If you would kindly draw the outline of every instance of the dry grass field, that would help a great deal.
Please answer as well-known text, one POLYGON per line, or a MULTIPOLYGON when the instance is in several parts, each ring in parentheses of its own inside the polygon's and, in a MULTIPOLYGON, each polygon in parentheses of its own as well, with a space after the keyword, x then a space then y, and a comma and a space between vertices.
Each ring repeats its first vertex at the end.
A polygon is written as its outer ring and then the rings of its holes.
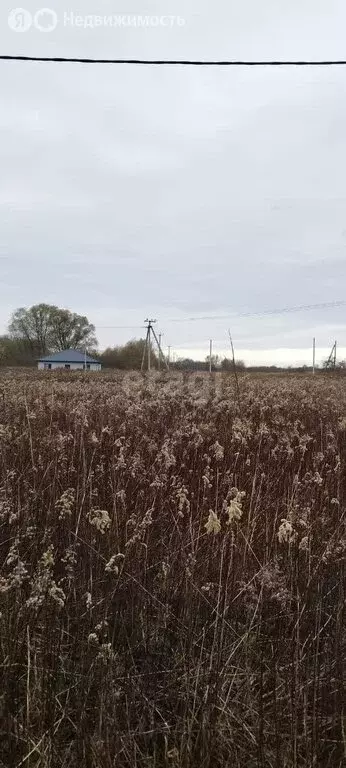
POLYGON ((89 374, 59 374, 3 371, 0 377, 0 768, 276 768, 342 768, 346 759, 346 734, 343 680, 346 645, 345 609, 346 499, 346 382, 332 377, 242 377, 239 401, 232 377, 89 374))

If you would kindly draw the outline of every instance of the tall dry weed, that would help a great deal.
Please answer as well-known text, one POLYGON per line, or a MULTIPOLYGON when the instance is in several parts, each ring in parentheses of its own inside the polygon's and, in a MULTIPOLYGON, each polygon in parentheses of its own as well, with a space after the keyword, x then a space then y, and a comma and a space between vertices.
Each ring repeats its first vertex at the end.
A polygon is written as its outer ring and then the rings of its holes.
POLYGON ((212 386, 204 376, 77 375, 12 374, 0 377, 0 670, 0 765, 15 768, 79 768, 206 767, 341 768, 346 758, 344 664, 346 647, 345 608, 346 397, 342 381, 301 378, 246 378, 241 381, 241 416, 232 377, 213 378, 212 386))

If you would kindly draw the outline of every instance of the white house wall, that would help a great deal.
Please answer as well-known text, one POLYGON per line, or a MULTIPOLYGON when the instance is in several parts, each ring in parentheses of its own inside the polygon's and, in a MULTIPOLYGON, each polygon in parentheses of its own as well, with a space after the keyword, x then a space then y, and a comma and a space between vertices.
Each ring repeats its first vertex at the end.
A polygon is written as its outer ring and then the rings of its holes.
MULTIPOLYGON (((53 362, 49 365, 52 366, 48 369, 48 363, 38 362, 38 370, 46 370, 65 369, 65 363, 61 362, 53 362)), ((84 363, 69 363, 69 370, 84 370, 84 363)), ((101 371, 101 364, 97 363, 90 363, 90 367, 86 370, 95 371, 101 371)))

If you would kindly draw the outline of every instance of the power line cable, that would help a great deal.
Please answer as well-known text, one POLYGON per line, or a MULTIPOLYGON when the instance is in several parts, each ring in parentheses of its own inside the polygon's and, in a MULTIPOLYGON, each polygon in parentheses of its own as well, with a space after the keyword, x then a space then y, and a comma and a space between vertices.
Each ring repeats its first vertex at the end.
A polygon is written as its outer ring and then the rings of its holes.
MULTIPOLYGON (((182 323, 204 321, 225 320, 246 317, 255 317, 277 315, 297 312, 340 307, 346 305, 346 300, 335 301, 286 307, 278 309, 272 309, 255 312, 246 312, 230 313, 225 315, 194 316, 186 318, 167 318, 166 323, 182 323)), ((136 326, 114 325, 104 326, 96 325, 96 329, 142 329, 147 326, 136 326)))
POLYGON ((251 317, 282 314, 304 311, 310 311, 316 309, 333 308, 346 305, 346 300, 341 301, 325 302, 321 303, 288 307, 277 309, 272 309, 255 312, 248 312, 230 313, 226 315, 195 316, 182 319, 180 318, 170 318, 168 322, 176 323, 193 322, 204 321, 223 320, 240 317, 251 317))
POLYGON ((0 60, 5 61, 38 62, 63 63, 95 64, 112 65, 137 65, 160 66, 206 66, 211 67, 215 66, 222 67, 309 67, 342 66, 346 66, 346 60, 341 59, 309 60, 200 60, 160 59, 156 60, 136 59, 109 59, 89 58, 67 57, 39 57, 19 55, 0 55, 0 60))

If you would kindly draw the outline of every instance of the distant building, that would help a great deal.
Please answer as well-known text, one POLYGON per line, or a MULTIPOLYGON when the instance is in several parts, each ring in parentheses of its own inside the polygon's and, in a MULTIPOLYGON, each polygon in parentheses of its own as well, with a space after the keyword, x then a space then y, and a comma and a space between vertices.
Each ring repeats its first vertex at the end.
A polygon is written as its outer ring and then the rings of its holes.
POLYGON ((38 370, 45 370, 63 369, 68 370, 82 370, 86 367, 87 370, 96 371, 101 371, 101 363, 80 351, 72 349, 67 349, 42 358, 38 362, 38 370))

